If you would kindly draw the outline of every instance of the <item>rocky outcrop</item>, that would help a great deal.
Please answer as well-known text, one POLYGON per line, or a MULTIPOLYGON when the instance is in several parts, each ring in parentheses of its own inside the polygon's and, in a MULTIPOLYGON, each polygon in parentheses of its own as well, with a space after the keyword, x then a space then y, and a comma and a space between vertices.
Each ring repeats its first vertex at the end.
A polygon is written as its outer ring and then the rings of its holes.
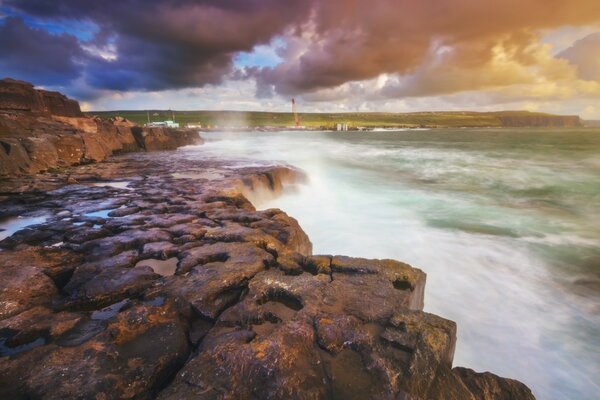
POLYGON ((175 153, 164 159, 145 152, 112 157, 102 164, 78 166, 65 172, 38 176, 33 193, 27 176, 0 183, 0 192, 7 194, 0 208, 0 218, 45 214, 46 222, 20 230, 1 242, 0 280, 6 284, 0 294, 0 398, 20 399, 111 398, 208 399, 534 399, 528 388, 516 381, 452 366, 457 326, 451 321, 423 312, 425 272, 395 260, 373 260, 327 255, 312 255, 312 243, 294 219, 277 209, 257 211, 243 194, 261 191, 275 195, 286 185, 303 178, 303 173, 287 167, 231 168, 231 161, 190 161, 175 153))
POLYGON ((109 120, 83 116, 76 101, 68 99, 59 93, 36 90, 28 83, 6 79, 0 82, 0 177, 8 177, 21 174, 32 174, 78 164, 102 161, 112 154, 134 151, 147 151, 172 150, 185 145, 201 143, 201 139, 196 131, 192 130, 163 128, 141 128, 122 118, 113 118, 109 120))
POLYGON ((31 83, 6 78, 0 81, 0 110, 16 111, 38 113, 45 113, 55 115, 70 117, 83 117, 80 107, 77 101, 70 99, 63 95, 57 92, 35 89, 31 83))

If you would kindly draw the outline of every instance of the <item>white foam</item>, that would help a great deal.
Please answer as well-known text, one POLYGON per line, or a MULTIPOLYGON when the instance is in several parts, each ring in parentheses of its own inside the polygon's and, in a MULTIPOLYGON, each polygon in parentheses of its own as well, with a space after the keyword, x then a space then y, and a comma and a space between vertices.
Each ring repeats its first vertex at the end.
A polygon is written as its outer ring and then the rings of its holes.
MULTIPOLYGON (((395 142, 402 132, 390 139, 384 135, 310 132, 302 135, 278 133, 208 134, 207 146, 195 148, 190 157, 229 157, 247 160, 248 165, 281 160, 308 172, 309 183, 278 198, 264 200, 259 206, 281 208, 298 220, 313 242, 315 254, 323 253, 376 258, 395 258, 422 268, 428 275, 425 302, 427 310, 458 322, 458 341, 454 363, 519 379, 531 386, 538 398, 588 398, 600 388, 593 381, 600 373, 600 366, 593 354, 599 343, 593 332, 600 334, 600 322, 590 311, 598 308, 597 299, 575 295, 559 284, 545 254, 533 250, 534 245, 600 246, 598 232, 592 221, 598 216, 578 198, 563 196, 544 207, 536 206, 535 201, 545 198, 545 191, 569 186, 576 176, 583 182, 597 180, 589 170, 574 174, 571 163, 541 152, 530 157, 522 154, 520 148, 480 148, 480 143, 451 145, 430 135, 437 135, 440 131, 422 132, 422 143, 411 140, 395 142), (519 198, 521 191, 532 191, 530 206, 524 207, 519 198), (575 205, 590 212, 585 219, 567 211, 575 205), (447 222, 449 227, 433 224, 433 220, 447 222)), ((461 136, 472 131, 461 129, 461 136)))

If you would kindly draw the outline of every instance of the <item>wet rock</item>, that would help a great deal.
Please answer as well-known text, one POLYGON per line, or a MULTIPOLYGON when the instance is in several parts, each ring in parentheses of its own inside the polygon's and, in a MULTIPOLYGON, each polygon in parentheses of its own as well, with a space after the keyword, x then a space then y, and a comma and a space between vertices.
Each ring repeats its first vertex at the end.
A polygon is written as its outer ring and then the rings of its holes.
POLYGON ((76 398, 150 398, 169 381, 174 370, 178 369, 186 359, 190 350, 187 338, 187 327, 179 318, 171 303, 167 303, 160 307, 138 304, 121 312, 105 326, 103 330, 83 343, 66 346, 51 344, 33 349, 17 358, 0 358, 0 397, 15 399, 36 398, 53 399, 76 398))
POLYGON ((152 286, 154 280, 161 277, 153 271, 151 267, 123 268, 116 267, 98 268, 91 266, 83 266, 77 268, 74 273, 72 278, 63 290, 70 296, 65 300, 67 308, 84 309, 92 309, 101 307, 122 299, 126 297, 140 297, 144 290, 152 286))
MULTIPOLYGON (((5 283, 0 294, 0 398, 119 398, 204 399, 227 398, 407 399, 531 399, 531 394, 523 384, 488 374, 452 367, 457 325, 450 321, 422 312, 425 273, 395 260, 375 260, 326 255, 312 255, 312 244, 295 220, 279 210, 256 211, 246 196, 252 190, 273 195, 281 190, 287 179, 298 179, 297 171, 286 172, 285 168, 220 169, 218 161, 188 160, 177 154, 157 158, 140 153, 114 157, 100 164, 78 166, 68 171, 0 181, 1 191, 20 193, 0 200, 6 217, 44 210, 51 216, 46 222, 1 242, 0 279, 5 283), (205 168, 219 176, 213 179, 175 179, 172 172, 196 174, 205 168), (116 180, 129 182, 128 190, 93 185, 116 180), (64 186, 67 176, 80 184, 64 186)), ((93 134, 95 124, 116 134, 129 126, 110 127, 95 119, 91 122, 70 118, 51 121, 93 134)), ((156 137, 140 136, 138 145, 159 145, 163 139, 158 132, 156 137)), ((111 150, 119 145, 110 141, 111 150)))
POLYGON ((178 264, 177 275, 166 278, 163 286, 157 290, 161 293, 165 293, 172 297, 178 297, 183 299, 194 309, 197 314, 209 319, 214 319, 225 309, 238 301, 244 295, 249 281, 259 272, 265 270, 272 261, 272 255, 259 248, 248 244, 238 243, 233 244, 225 243, 219 243, 195 248, 186 253, 178 264))
POLYGON ((40 338, 44 338, 50 340, 58 337, 74 327, 83 318, 80 314, 65 312, 55 313, 48 308, 37 306, 9 318, 4 319, 0 321, 0 336, 5 336, 6 340, 5 345, 12 347, 20 346, 34 341, 40 338))
POLYGON ((0 282, 3 282, 0 288, 0 320, 24 311, 34 306, 48 304, 53 300, 58 297, 58 290, 51 279, 38 268, 25 265, 18 266, 12 265, 2 265, 0 268, 0 282))
POLYGON ((515 380, 502 378, 489 372, 479 373, 467 368, 458 367, 453 369, 454 375, 458 376, 471 393, 474 399, 500 399, 504 400, 513 399, 535 399, 530 389, 520 382, 515 380))
POLYGON ((179 247, 171 242, 165 241, 160 242, 155 242, 147 243, 143 245, 142 253, 142 257, 146 257, 148 258, 152 257, 156 257, 165 259, 170 257, 179 253, 179 247))

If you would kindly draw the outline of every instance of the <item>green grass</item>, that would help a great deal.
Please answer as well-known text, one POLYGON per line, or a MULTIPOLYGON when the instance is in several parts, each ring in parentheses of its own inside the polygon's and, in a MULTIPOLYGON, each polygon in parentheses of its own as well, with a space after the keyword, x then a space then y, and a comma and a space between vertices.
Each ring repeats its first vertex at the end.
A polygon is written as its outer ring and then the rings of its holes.
MULTIPOLYGON (((440 112, 394 113, 367 112, 361 113, 300 113, 299 115, 303 126, 315 128, 332 128, 337 123, 346 123, 351 127, 479 127, 484 126, 496 127, 503 126, 499 116, 546 116, 550 114, 534 113, 523 111, 508 111, 504 112, 440 112)), ((175 120, 181 124, 199 124, 203 126, 220 127, 261 127, 268 126, 279 127, 294 126, 294 121, 292 113, 225 111, 174 111, 175 120)), ((122 111, 88 112, 89 115, 97 115, 104 119, 119 115, 139 124, 147 123, 147 110, 138 111, 122 111)), ((171 111, 163 110, 149 110, 151 121, 161 121, 171 119, 171 111)))

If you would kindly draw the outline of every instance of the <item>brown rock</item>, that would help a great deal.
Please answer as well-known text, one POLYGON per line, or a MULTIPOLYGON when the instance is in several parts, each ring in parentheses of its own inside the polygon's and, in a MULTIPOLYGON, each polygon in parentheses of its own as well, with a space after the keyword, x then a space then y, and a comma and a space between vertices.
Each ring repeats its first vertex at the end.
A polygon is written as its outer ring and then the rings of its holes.
POLYGON ((171 150, 184 145, 202 143, 197 131, 162 128, 143 129, 134 126, 131 122, 119 117, 106 121, 83 116, 78 103, 59 93, 35 89, 30 83, 8 79, 0 80, 0 176, 12 176, 20 174, 33 174, 59 167, 74 165, 84 162, 95 162, 102 161, 112 154, 120 152, 138 151, 171 150))
MULTIPOLYGON (((45 346, 35 348, 14 358, 0 357, 0 397, 14 399, 36 398, 53 399, 76 398, 150 398, 169 380, 174 370, 178 369, 186 359, 190 350, 186 335, 187 327, 179 318, 171 303, 160 306, 136 304, 110 318, 98 333, 81 343, 66 346, 51 343, 45 346)), ((65 334, 76 335, 79 328, 75 327, 65 334)))
POLYGON ((79 166, 67 172, 12 179, 7 188, 43 188, 44 192, 27 192, 5 198, 1 204, 6 215, 24 215, 34 210, 50 215, 46 223, 18 232, 2 242, 0 275, 8 291, 0 293, 0 305, 6 306, 0 318, 0 398, 149 398, 174 399, 261 398, 474 400, 479 399, 532 399, 530 391, 520 382, 452 367, 457 326, 451 321, 422 312, 425 273, 395 260, 376 260, 324 255, 311 256, 312 244, 297 222, 279 210, 256 211, 241 191, 251 188, 272 193, 279 191, 287 174, 259 168, 239 170, 219 169, 219 163, 188 160, 175 154, 157 159, 141 153, 107 159, 105 163, 79 166), (218 172, 219 179, 173 179, 172 170, 188 174, 205 168, 218 172), (166 260, 176 275, 157 275, 148 265, 151 259, 166 260), (90 186, 91 182, 116 180, 129 182, 128 189, 90 186), (61 187, 68 176, 81 184, 61 187), (102 217, 90 216, 90 212, 107 211, 102 217))

